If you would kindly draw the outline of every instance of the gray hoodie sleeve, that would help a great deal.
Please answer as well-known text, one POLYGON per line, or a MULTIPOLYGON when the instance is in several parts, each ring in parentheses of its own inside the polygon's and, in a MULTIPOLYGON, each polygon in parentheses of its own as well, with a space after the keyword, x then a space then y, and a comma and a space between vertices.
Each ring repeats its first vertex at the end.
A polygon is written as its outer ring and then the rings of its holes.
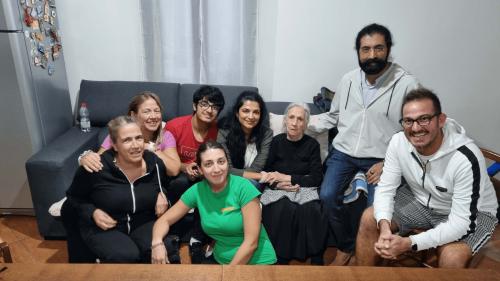
POLYGON ((342 79, 339 84, 337 92, 336 92, 332 101, 330 111, 316 115, 317 117, 316 121, 308 123, 308 129, 317 133, 322 133, 331 129, 337 126, 339 117, 339 106, 343 88, 342 86, 345 84, 346 79, 342 79))

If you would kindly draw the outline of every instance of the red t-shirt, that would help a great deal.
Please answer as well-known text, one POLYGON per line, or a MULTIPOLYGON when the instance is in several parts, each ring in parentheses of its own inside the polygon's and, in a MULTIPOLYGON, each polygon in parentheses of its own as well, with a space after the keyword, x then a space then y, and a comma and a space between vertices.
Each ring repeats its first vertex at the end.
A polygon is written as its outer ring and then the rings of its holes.
POLYGON ((165 129, 171 132, 174 137, 176 141, 176 145, 179 156, 182 163, 190 163, 195 162, 196 157, 196 153, 200 145, 204 142, 208 140, 216 140, 217 136, 217 127, 215 121, 211 126, 203 142, 198 142, 195 138, 193 133, 192 124, 192 115, 188 115, 175 118, 167 122, 165 129))

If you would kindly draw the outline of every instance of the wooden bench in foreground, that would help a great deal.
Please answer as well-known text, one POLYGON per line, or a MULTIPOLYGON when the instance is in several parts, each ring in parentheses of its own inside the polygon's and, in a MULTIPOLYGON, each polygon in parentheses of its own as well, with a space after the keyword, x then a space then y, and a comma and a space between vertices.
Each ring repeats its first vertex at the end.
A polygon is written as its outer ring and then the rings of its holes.
POLYGON ((205 265, 144 265, 136 264, 132 265, 84 264, 29 264, 16 263, 12 264, 0 264, 1 268, 7 265, 7 269, 0 273, 0 280, 16 280, 20 281, 31 280, 43 281, 47 280, 98 281, 155 280, 153 281, 174 280, 193 281, 197 280, 216 281, 236 280, 241 281, 264 281, 293 280, 320 281, 327 280, 358 281, 367 280, 394 281, 419 280, 423 281, 446 280, 454 281, 461 280, 481 281, 500 280, 500 274, 492 270, 466 269, 436 269, 414 268, 382 267, 365 267, 305 266, 239 266, 205 265))

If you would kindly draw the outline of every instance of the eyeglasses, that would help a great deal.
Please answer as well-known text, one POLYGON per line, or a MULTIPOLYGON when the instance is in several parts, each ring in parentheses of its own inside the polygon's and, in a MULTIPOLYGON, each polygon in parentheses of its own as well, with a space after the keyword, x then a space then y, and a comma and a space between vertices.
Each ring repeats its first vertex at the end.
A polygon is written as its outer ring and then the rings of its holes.
POLYGON ((377 45, 373 47, 371 47, 365 46, 360 48, 360 52, 364 54, 366 54, 370 52, 373 49, 375 53, 379 53, 383 52, 386 48, 384 45, 377 45))
POLYGON ((416 119, 407 118, 403 118, 399 121, 403 128, 410 128, 413 126, 414 122, 417 122, 419 126, 428 126, 434 117, 441 115, 439 114, 441 113, 436 113, 432 115, 423 115, 419 117, 416 119))
POLYGON ((213 111, 217 111, 217 113, 220 109, 220 107, 219 105, 211 104, 208 102, 203 100, 198 103, 198 104, 202 110, 208 110, 210 107, 213 111))

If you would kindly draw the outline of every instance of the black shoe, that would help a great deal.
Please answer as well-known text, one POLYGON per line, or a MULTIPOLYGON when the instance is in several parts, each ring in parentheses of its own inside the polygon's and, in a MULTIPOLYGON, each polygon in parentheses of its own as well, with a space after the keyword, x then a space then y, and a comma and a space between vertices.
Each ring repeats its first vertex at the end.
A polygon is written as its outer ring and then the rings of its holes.
POLYGON ((310 259, 311 266, 312 265, 324 265, 324 260, 322 255, 317 255, 319 256, 312 256, 310 259))
POLYGON ((277 259, 277 260, 276 264, 279 265, 288 265, 290 263, 290 259, 286 258, 283 258, 278 256, 277 259))
POLYGON ((202 264, 205 258, 205 250, 204 252, 203 246, 201 242, 196 242, 191 245, 190 244, 189 248, 191 259, 191 264, 202 264))
POLYGON ((166 239, 166 244, 165 244, 168 254, 168 259, 171 265, 172 264, 179 264, 181 263, 179 250, 180 248, 180 240, 178 236, 174 235, 168 235, 166 239))

